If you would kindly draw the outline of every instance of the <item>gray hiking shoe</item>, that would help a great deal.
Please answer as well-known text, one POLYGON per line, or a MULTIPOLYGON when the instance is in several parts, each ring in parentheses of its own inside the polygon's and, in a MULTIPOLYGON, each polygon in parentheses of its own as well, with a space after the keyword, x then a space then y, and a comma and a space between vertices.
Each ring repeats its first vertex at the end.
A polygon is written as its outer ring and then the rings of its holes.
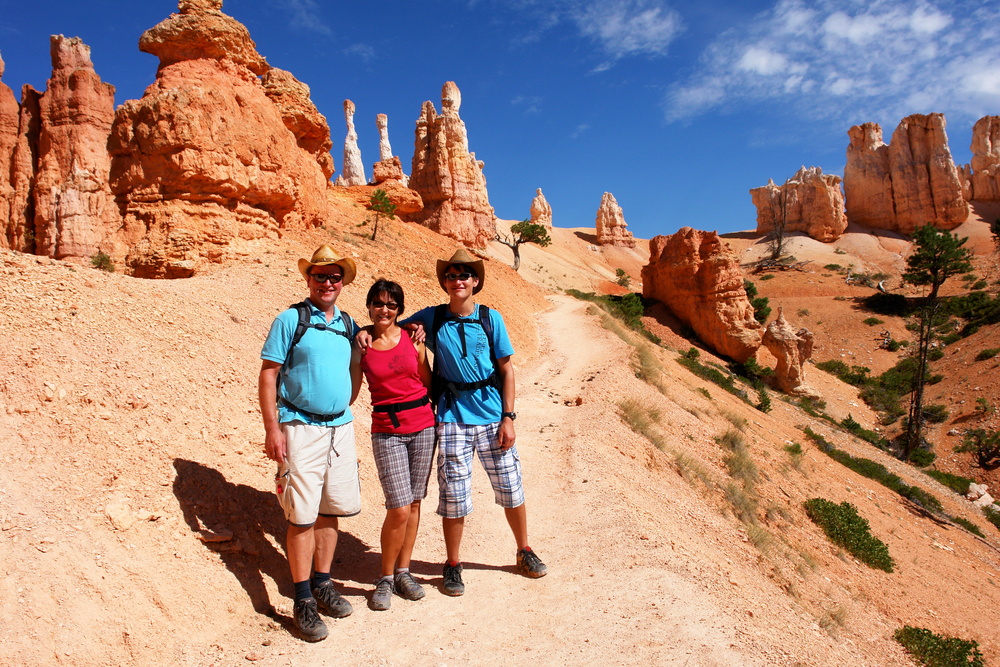
POLYGON ((395 575, 394 580, 395 588, 398 594, 405 599, 413 601, 421 599, 425 596, 425 592, 423 588, 414 578, 409 572, 400 572, 395 575))
POLYGON ((390 609, 392 596, 394 591, 394 587, 392 579, 381 578, 377 582, 369 604, 371 610, 382 611, 390 609))
POLYGON ((518 569, 526 576, 532 578, 539 578, 547 575, 547 568, 537 555, 530 549, 521 549, 517 551, 516 560, 518 569))
POLYGON ((294 623, 305 641, 316 642, 325 639, 328 635, 328 629, 318 613, 316 598, 306 598, 295 602, 293 612, 294 623))
POLYGON ((463 568, 460 562, 456 567, 446 563, 443 569, 443 579, 442 590, 446 595, 453 596, 460 596, 464 594, 465 588, 462 578, 462 574, 463 568))
POLYGON ((348 616, 353 612, 353 608, 350 602, 342 597, 335 589, 332 580, 328 580, 317 586, 312 589, 313 594, 320 606, 331 616, 335 618, 342 618, 348 616))

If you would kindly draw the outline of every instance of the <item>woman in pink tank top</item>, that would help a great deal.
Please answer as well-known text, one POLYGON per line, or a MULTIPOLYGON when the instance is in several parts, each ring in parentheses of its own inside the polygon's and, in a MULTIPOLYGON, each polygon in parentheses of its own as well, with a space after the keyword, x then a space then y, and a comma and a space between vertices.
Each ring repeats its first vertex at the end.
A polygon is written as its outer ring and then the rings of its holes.
POLYGON ((404 312, 404 293, 396 282, 378 279, 368 292, 366 303, 373 324, 371 328, 372 344, 363 354, 358 348, 353 350, 351 370, 353 384, 352 403, 359 393, 363 376, 367 380, 371 394, 372 412, 371 433, 374 457, 386 502, 386 514, 381 533, 381 577, 377 580, 369 606, 375 610, 389 610, 393 592, 409 600, 418 600, 426 594, 408 570, 419 526, 421 500, 425 497, 435 446, 435 421, 428 395, 432 375, 424 345, 412 343, 408 335, 397 325, 397 317, 404 312))

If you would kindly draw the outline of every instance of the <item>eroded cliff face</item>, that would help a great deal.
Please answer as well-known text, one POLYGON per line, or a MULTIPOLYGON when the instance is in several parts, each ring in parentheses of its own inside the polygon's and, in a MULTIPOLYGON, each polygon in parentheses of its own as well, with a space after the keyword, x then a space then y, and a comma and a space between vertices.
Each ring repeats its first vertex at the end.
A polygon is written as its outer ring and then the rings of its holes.
POLYGON ((161 58, 156 79, 140 100, 129 100, 117 110, 108 146, 112 156, 111 188, 123 213, 123 232, 117 236, 116 254, 125 255, 126 265, 134 275, 145 277, 182 277, 192 275, 201 264, 241 250, 247 241, 277 235, 282 228, 317 226, 322 222, 332 160, 328 160, 328 126, 308 98, 308 90, 287 73, 271 71, 242 24, 221 12, 220 0, 181 0, 178 12, 143 34, 139 48, 161 58))
POLYGON ((851 142, 848 148, 844 182, 847 214, 849 220, 910 235, 917 228, 929 223, 943 229, 952 229, 968 219, 968 209, 961 175, 954 163, 948 146, 944 115, 936 113, 926 115, 916 114, 904 118, 894 132, 888 145, 882 143, 881 128, 872 122, 849 129, 851 142))
POLYGON ((748 360, 761 345, 762 326, 754 319, 753 310, 746 293, 737 255, 715 232, 705 232, 685 227, 671 236, 656 236, 650 242, 650 261, 642 270, 643 296, 661 301, 683 322, 693 329, 701 341, 714 350, 739 362, 748 360))
POLYGON ((423 200, 423 209, 407 218, 471 247, 483 248, 496 234, 495 213, 489 202, 482 162, 477 160, 469 150, 466 127, 459 115, 461 94, 455 82, 445 82, 442 91, 442 112, 438 114, 432 102, 426 101, 416 125, 415 146, 409 185, 423 200))
MULTIPOLYGON (((0 81, 0 247, 9 249, 22 250, 21 246, 17 239, 11 224, 11 209, 14 199, 13 170, 14 154, 18 141, 18 130, 20 111, 20 106, 11 88, 0 81)), ((0 79, 2 79, 4 68, 4 62, 0 57, 0 79)))
POLYGON ((611 245, 634 248, 636 243, 631 233, 626 230, 627 226, 622 209, 613 195, 605 191, 598 209, 595 222, 597 241, 599 245, 611 245))
POLYGON ((106 146, 114 114, 114 87, 102 81, 95 71, 90 56, 90 48, 78 39, 56 35, 51 38, 52 75, 38 101, 37 167, 33 191, 34 213, 34 253, 62 259, 88 259, 107 245, 120 226, 120 216, 108 184, 110 161, 106 146))
POLYGON ((793 177, 780 186, 770 182, 765 186, 749 190, 752 200, 757 209, 757 232, 763 234, 771 233, 784 217, 784 231, 800 231, 821 242, 832 242, 841 236, 847 227, 847 217, 844 210, 844 202, 840 187, 841 179, 835 175, 823 174, 819 167, 803 167, 793 177))
POLYGON ((986 200, 1000 200, 1000 116, 987 116, 978 120, 974 126, 971 144, 972 158, 968 175, 971 190, 969 199, 986 200))
POLYGON ((779 307, 778 317, 767 325, 762 340, 763 345, 769 350, 776 359, 775 379, 780 389, 790 395, 818 397, 818 393, 805 383, 805 364, 811 357, 814 345, 814 335, 808 329, 802 328, 795 330, 784 317, 783 309, 779 307))

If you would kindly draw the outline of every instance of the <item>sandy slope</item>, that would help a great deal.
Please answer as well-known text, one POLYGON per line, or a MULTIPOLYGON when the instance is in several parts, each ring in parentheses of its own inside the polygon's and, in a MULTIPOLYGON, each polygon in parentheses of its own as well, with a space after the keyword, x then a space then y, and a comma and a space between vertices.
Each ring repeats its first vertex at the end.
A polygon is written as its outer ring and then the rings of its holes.
MULTIPOLYGON (((545 664, 870 665, 910 664, 890 634, 904 622, 978 640, 994 664, 1000 652, 989 610, 1000 604, 998 534, 964 502, 925 476, 776 398, 768 415, 687 373, 671 350, 653 350, 658 388, 636 377, 638 338, 604 328, 589 305, 526 284, 499 261, 491 261, 483 301, 505 313, 518 351, 518 441, 526 472, 532 544, 549 565, 551 575, 533 582, 514 573, 512 540, 482 474, 476 476, 475 504, 465 543, 467 594, 455 600, 437 593, 443 549, 430 499, 413 569, 431 590, 416 604, 397 599, 389 612, 372 612, 364 605, 377 569, 381 498, 366 436, 365 403, 357 407, 365 512, 345 522, 334 575, 357 612, 331 624, 331 639, 316 645, 303 644, 290 632, 290 583, 282 553, 283 524, 270 490, 271 463, 263 456, 255 393, 259 345, 274 314, 301 295, 294 261, 328 238, 359 259, 358 285, 346 288, 341 305, 360 316, 366 285, 383 273, 405 283, 410 310, 440 300, 432 259, 449 255, 455 245, 421 228, 399 224, 375 244, 359 237, 348 226, 255 248, 208 275, 182 281, 144 281, 6 252, 0 253, 1 360, 7 370, 0 382, 0 450, 9 471, 0 482, 0 603, 3 664, 417 664, 493 664, 518 660, 545 664), (831 545, 803 514, 802 501, 815 495, 855 504, 897 560, 894 574, 873 571, 831 545), (948 512, 979 523, 988 540, 927 517, 883 487, 856 475, 823 455, 802 437, 807 424, 853 454, 873 458, 942 499, 948 512), (739 426, 759 474, 750 497, 754 521, 739 521, 726 493, 733 483, 717 436, 739 426), (629 398, 649 412, 656 446, 621 421, 621 403, 629 398), (216 544, 199 540, 202 529, 233 538, 216 544), (800 442, 806 454, 796 463, 783 448, 800 442)), ((589 290, 621 266, 630 272, 643 260, 591 250, 587 239, 570 232, 547 271, 572 286, 589 290)), ((833 415, 872 419, 849 388, 811 369, 833 415)), ((522 272, 545 271, 545 255, 529 248, 522 272)), ((678 350, 690 345, 663 323, 650 320, 678 350)), ((859 355, 860 334, 837 343, 859 355)), ((819 315, 840 291, 809 305, 819 315)))

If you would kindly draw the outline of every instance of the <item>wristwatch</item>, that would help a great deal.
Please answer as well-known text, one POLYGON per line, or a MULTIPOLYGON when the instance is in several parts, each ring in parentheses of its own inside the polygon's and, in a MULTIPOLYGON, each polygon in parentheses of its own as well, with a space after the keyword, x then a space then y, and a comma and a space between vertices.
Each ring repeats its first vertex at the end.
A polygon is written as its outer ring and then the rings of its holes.
POLYGON ((510 418, 512 421, 517 419, 517 412, 502 412, 501 417, 502 418, 506 418, 504 417, 510 418))

